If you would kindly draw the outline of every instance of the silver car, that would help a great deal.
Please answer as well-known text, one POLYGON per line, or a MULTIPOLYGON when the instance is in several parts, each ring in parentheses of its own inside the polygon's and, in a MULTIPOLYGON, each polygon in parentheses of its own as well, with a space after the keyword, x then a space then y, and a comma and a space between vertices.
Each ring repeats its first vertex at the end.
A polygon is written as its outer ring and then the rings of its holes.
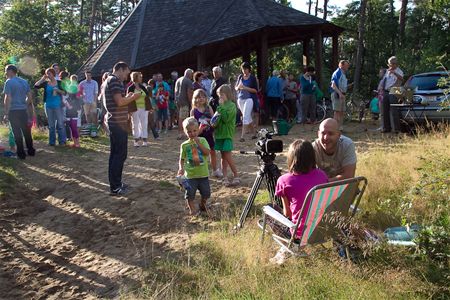
MULTIPOLYGON (((450 122, 450 107, 449 102, 450 98, 449 94, 445 95, 442 87, 437 86, 440 78, 444 78, 449 76, 447 72, 431 72, 412 75, 405 84, 405 88, 413 88, 413 99, 412 103, 396 106, 399 110, 402 125, 413 124, 428 122, 450 122), (443 104, 445 100, 446 104, 444 106, 443 104)), ((449 89, 448 85, 445 89, 449 89)))

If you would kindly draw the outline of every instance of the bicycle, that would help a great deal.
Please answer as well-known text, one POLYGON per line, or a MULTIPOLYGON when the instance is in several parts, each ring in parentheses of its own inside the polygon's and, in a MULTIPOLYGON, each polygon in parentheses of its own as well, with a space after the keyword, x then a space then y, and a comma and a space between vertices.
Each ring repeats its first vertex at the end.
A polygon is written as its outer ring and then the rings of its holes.
POLYGON ((333 111, 331 103, 331 100, 327 98, 322 98, 321 100, 317 101, 316 108, 316 118, 317 122, 322 122, 324 119, 329 118, 333 116, 333 111))
POLYGON ((365 112, 368 102, 363 99, 359 99, 359 102, 356 102, 355 97, 354 95, 351 95, 346 103, 346 109, 344 117, 345 121, 351 122, 354 118, 354 116, 357 116, 357 119, 360 124, 365 116, 365 112))

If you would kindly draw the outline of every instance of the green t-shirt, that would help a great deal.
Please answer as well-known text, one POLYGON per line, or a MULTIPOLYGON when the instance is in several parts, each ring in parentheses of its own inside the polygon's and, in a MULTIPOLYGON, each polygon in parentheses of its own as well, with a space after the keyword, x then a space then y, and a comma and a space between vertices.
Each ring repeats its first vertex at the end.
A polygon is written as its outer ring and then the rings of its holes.
POLYGON ((138 109, 145 109, 145 99, 146 95, 144 91, 140 90, 139 93, 140 91, 140 96, 136 101, 137 110, 138 109))
POLYGON ((220 115, 216 126, 214 130, 214 135, 216 139, 233 139, 235 133, 236 123, 236 110, 237 112, 236 105, 231 101, 226 101, 226 102, 218 106, 217 111, 220 115))
MULTIPOLYGON (((185 175, 188 179, 209 177, 208 160, 208 156, 204 155, 201 150, 196 143, 192 140, 187 140, 181 144, 180 149, 180 158, 184 160, 184 165, 185 175)), ((206 139, 202 137, 199 137, 200 142, 205 148, 210 149, 210 148, 206 139)))

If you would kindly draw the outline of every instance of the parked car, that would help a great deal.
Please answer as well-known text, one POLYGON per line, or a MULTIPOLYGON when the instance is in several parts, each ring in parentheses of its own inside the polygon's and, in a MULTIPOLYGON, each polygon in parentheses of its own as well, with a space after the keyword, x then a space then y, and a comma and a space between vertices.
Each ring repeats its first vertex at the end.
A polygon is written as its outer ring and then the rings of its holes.
POLYGON ((412 100, 402 105, 397 105, 400 115, 401 129, 406 130, 408 125, 429 122, 437 123, 438 122, 450 122, 450 107, 449 102, 450 98, 449 94, 445 95, 443 89, 448 89, 449 86, 443 88, 438 86, 438 82, 440 78, 447 77, 449 76, 447 72, 430 72, 413 75, 405 83, 404 88, 413 91, 412 100), (444 100, 446 104, 443 106, 444 100))

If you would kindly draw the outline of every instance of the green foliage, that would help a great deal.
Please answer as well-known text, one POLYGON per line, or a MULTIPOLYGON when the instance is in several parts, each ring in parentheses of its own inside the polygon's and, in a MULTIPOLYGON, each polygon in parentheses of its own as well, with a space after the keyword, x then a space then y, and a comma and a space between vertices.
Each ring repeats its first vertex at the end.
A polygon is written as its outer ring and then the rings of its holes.
POLYGON ((433 153, 427 152, 425 157, 423 166, 419 171, 421 177, 417 184, 411 188, 410 193, 411 202, 415 204, 411 207, 410 212, 409 219, 416 222, 420 222, 423 227, 417 239, 419 246, 419 251, 423 258, 429 260, 435 270, 434 278, 439 280, 450 279, 450 273, 448 269, 448 263, 450 259, 450 209, 449 205, 450 201, 450 157, 446 156, 439 156, 433 153), (441 278, 439 277, 437 273, 441 274, 441 278))
MULTIPOLYGON (((368 0, 367 15, 365 26, 364 49, 361 84, 361 92, 369 97, 372 90, 376 88, 379 81, 378 74, 379 68, 386 68, 387 60, 390 56, 395 55, 399 58, 400 66, 405 73, 404 80, 415 73, 435 71, 441 64, 448 68, 450 63, 448 52, 450 48, 450 42, 448 17, 450 6, 450 1, 446 0, 434 1, 414 1, 406 16, 405 42, 401 46, 398 34, 398 11, 391 12, 390 4, 391 0, 368 0)), ((332 20, 336 24, 346 29, 341 36, 340 41, 342 48, 341 54, 343 58, 355 61, 358 38, 359 6, 359 1, 353 1, 332 20)), ((348 78, 353 78, 351 67, 348 78)))
POLYGON ((416 73, 436 70, 441 64, 448 68, 450 65, 450 59, 448 52, 450 48, 449 25, 448 16, 450 12, 450 1, 440 1, 417 1, 414 9, 410 11, 407 17, 406 35, 405 44, 399 51, 398 55, 404 67, 408 74, 412 74, 416 73))
POLYGON ((70 70, 75 70, 86 55, 86 40, 84 37, 86 33, 86 29, 82 26, 76 25, 76 20, 70 15, 62 13, 57 6, 50 5, 46 6, 44 2, 39 1, 28 3, 18 1, 13 4, 10 10, 6 10, 0 19, 0 29, 4 46, 1 49, 1 64, 6 64, 11 57, 23 58, 24 56, 28 56, 37 60, 38 66, 32 72, 31 76, 39 73, 39 69, 50 65, 56 61, 70 70))

